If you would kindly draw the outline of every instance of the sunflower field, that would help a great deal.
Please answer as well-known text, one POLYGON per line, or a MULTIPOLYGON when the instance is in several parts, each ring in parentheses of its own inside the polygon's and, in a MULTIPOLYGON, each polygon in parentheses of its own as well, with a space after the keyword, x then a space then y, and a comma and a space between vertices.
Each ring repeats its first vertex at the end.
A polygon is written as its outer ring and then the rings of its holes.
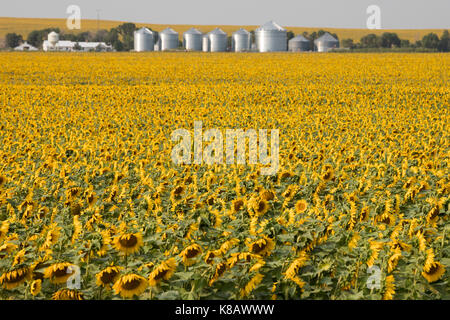
POLYGON ((130 53, 0 53, 0 299, 450 299, 449 145, 450 54, 244 54, 156 53, 130 53), (260 165, 206 164, 175 165, 171 160, 171 133, 180 127, 192 131, 194 121, 203 121, 203 128, 279 129, 279 168, 275 176, 260 175, 260 165))

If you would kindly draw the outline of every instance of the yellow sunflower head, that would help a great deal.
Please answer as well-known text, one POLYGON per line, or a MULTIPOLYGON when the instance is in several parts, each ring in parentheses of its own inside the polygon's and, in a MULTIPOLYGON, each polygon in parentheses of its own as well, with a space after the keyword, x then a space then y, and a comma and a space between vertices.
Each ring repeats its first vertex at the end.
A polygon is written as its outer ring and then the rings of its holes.
POLYGON ((52 283, 57 284, 61 284, 66 283, 69 277, 75 272, 74 265, 68 262, 63 262, 61 263, 56 263, 51 265, 45 269, 44 274, 44 278, 48 278, 52 283))
POLYGON ((0 284, 5 288, 9 290, 13 289, 19 286, 26 281, 31 279, 32 277, 32 273, 28 267, 23 267, 14 270, 3 273, 0 277, 0 284))
POLYGON ((257 200, 253 202, 253 206, 252 207, 257 216, 261 216, 267 212, 269 208, 269 206, 268 202, 264 199, 257 199, 257 200))
POLYGON ((195 263, 194 259, 202 253, 202 251, 201 247, 197 244, 192 244, 184 249, 180 254, 183 260, 183 264, 187 266, 189 266, 195 263))
POLYGON ((70 289, 64 288, 65 289, 61 289, 54 293, 52 297, 53 300, 84 300, 83 295, 82 293, 77 290, 70 289))
POLYGON ((239 198, 232 201, 232 211, 233 213, 237 213, 238 211, 243 209, 245 204, 243 199, 239 198))
POLYGON ((160 281, 164 280, 168 280, 171 278, 175 271, 177 266, 176 261, 174 258, 167 259, 169 260, 164 261, 160 264, 150 273, 149 278, 149 284, 152 286, 156 286, 160 281))
POLYGON ((32 282, 30 288, 30 293, 34 296, 38 295, 40 293, 41 289, 42 280, 41 279, 37 279, 32 282))
POLYGON ((126 233, 128 234, 123 234, 115 237, 113 241, 113 245, 115 249, 127 255, 132 253, 137 252, 142 245, 143 243, 142 239, 142 235, 139 233, 126 233))
POLYGON ((296 213, 303 213, 307 208, 307 202, 304 200, 298 200, 295 205, 295 209, 296 213))
POLYGON ((120 294, 121 297, 126 298, 131 298, 135 295, 138 296, 144 292, 148 286, 148 280, 143 277, 139 275, 135 274, 129 274, 121 276, 114 284, 113 288, 116 294, 120 294))
POLYGON ((270 238, 265 236, 264 238, 260 239, 249 244, 249 249, 251 253, 262 256, 268 256, 270 255, 272 250, 274 249, 275 245, 274 241, 270 238))
POLYGON ((116 282, 120 274, 120 272, 119 267, 115 266, 110 266, 112 267, 108 267, 96 274, 96 284, 99 286, 108 288, 116 282))
POLYGON ((445 272, 445 267, 439 262, 432 262, 426 269, 425 267, 422 273, 423 277, 429 282, 434 282, 440 279, 445 272))

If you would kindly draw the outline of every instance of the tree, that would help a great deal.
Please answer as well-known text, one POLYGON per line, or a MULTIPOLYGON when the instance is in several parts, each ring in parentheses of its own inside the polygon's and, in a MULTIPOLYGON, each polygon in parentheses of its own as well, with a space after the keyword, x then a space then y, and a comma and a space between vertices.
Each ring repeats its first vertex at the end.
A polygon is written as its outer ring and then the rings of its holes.
POLYGON ((295 37, 295 36, 294 32, 290 31, 287 31, 287 39, 288 41, 293 38, 295 37))
POLYGON ((362 37, 360 41, 363 48, 374 48, 378 47, 378 36, 375 34, 369 34, 367 35, 362 37))
POLYGON ((341 40, 341 46, 344 48, 349 48, 351 49, 355 48, 354 41, 353 43, 353 39, 347 38, 349 39, 345 39, 341 40))
POLYGON ((380 46, 386 48, 391 48, 394 46, 400 47, 401 41, 396 33, 392 33, 386 32, 384 33, 383 33, 380 39, 380 46))
POLYGON ((73 48, 75 51, 81 51, 82 49, 82 48, 78 42, 76 42, 73 48))
POLYGON ((408 40, 406 40, 402 39, 400 43, 400 47, 404 48, 409 47, 411 47, 410 41, 408 40))
POLYGON ((448 30, 445 30, 442 35, 439 42, 438 46, 438 50, 442 52, 449 52, 450 50, 450 35, 448 30))
POLYGON ((437 49, 439 45, 439 37, 434 33, 429 33, 423 37, 422 42, 423 47, 431 49, 437 49))
POLYGON ((22 36, 18 34, 14 33, 8 33, 6 36, 6 43, 8 47, 13 48, 17 47, 23 40, 22 36))

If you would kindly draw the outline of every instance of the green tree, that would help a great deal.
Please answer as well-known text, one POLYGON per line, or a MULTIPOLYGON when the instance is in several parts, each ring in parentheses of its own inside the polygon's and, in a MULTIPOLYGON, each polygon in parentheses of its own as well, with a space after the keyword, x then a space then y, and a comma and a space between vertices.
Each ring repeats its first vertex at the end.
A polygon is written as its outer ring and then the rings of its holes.
POLYGON ((429 33, 423 37, 422 42, 423 47, 431 49, 437 49, 439 45, 439 37, 434 33, 429 33))
POLYGON ((450 50, 450 35, 448 30, 445 30, 442 35, 439 42, 438 46, 438 50, 442 52, 449 52, 450 50))
POLYGON ((369 34, 367 35, 362 37, 360 41, 362 47, 365 48, 374 48, 378 47, 378 36, 375 34, 369 34))
POLYGON ((347 38, 349 39, 345 39, 341 40, 341 46, 344 48, 348 48, 352 49, 355 48, 355 43, 354 45, 353 39, 347 38))
POLYGON ((380 46, 386 48, 391 48, 394 46, 400 47, 401 41, 396 33, 394 33, 384 32, 380 38, 380 46))
POLYGON ((18 34, 14 33, 8 33, 6 36, 6 43, 9 48, 14 48, 18 46, 23 40, 22 36, 18 34))

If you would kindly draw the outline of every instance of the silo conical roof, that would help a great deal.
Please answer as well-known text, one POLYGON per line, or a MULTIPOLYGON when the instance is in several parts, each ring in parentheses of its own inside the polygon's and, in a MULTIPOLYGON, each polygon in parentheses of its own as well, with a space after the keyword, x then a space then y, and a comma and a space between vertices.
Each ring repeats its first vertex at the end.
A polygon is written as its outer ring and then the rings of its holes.
POLYGON ((335 41, 333 42, 338 42, 338 40, 332 36, 332 35, 327 32, 313 42, 317 43, 315 42, 325 41, 330 42, 335 41))
POLYGON ((259 27, 256 31, 286 31, 285 29, 273 21, 269 21, 259 27))
POLYGON ((233 34, 237 34, 248 35, 251 33, 246 30, 242 28, 240 28, 240 29, 234 32, 233 34))
POLYGON ((299 35, 295 37, 289 40, 289 41, 298 42, 310 42, 310 40, 309 40, 303 36, 301 35, 299 35))
POLYGON ((152 30, 151 32, 148 28, 144 27, 142 28, 138 29, 140 30, 135 31, 135 33, 144 34, 152 34, 153 36, 152 30))
POLYGON ((188 30, 183 34, 200 34, 201 36, 202 32, 201 32, 197 29, 196 28, 192 28, 188 30))
POLYGON ((174 30, 171 28, 169 27, 160 32, 160 34, 174 34, 178 35, 178 33, 174 30))
POLYGON ((226 35, 226 33, 222 30, 219 28, 215 28, 215 29, 209 32, 208 34, 224 35, 226 35))

